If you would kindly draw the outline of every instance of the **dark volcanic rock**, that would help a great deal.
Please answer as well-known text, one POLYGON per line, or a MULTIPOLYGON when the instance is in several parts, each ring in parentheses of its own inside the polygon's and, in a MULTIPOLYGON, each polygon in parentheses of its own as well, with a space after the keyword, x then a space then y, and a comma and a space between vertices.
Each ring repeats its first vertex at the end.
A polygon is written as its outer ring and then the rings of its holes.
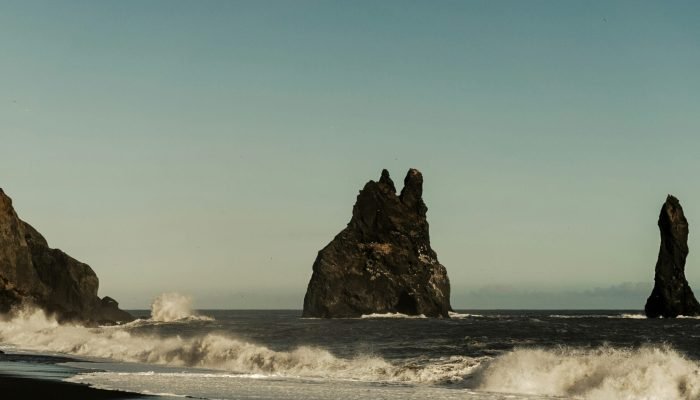
POLYGON ((685 262, 689 251, 687 243, 688 235, 688 223, 684 215, 683 210, 677 198, 669 195, 661 210, 658 225, 660 230, 661 242, 658 259, 655 270, 655 286, 645 305, 645 314, 651 318, 662 317, 667 318, 682 315, 689 316, 700 315, 700 306, 687 282, 685 275, 685 262))
POLYGON ((8 313, 13 307, 23 304, 35 305, 56 316, 61 320, 70 320, 88 322, 120 322, 134 320, 131 315, 119 309, 115 301, 109 298, 101 299, 97 296, 99 281, 93 270, 87 265, 72 258, 60 250, 50 248, 45 238, 27 223, 19 219, 13 208, 11 199, 0 188, 0 313, 8 313))
POLYGON ((369 181, 359 193, 350 222, 328 245, 319 252, 313 266, 313 272, 304 301, 303 317, 357 317, 364 314, 396 312, 412 315, 423 315, 431 317, 447 317, 450 310, 450 285, 445 267, 438 262, 436 253, 431 248, 429 238, 429 227, 426 218, 427 208, 422 199, 423 177, 417 169, 411 169, 406 176, 401 194, 397 196, 395 187, 387 171, 383 170, 379 182, 369 181))

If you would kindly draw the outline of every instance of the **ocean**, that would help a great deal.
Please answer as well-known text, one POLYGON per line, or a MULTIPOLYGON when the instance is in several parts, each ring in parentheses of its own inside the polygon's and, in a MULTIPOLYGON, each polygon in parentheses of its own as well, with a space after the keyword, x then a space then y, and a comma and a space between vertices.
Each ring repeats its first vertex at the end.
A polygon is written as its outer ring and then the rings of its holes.
POLYGON ((175 308, 169 311, 132 311, 143 319, 121 326, 91 328, 61 325, 37 312, 27 312, 12 320, 0 322, 0 349, 9 353, 64 355, 77 359, 55 366, 65 369, 63 379, 105 388, 160 395, 163 399, 186 396, 208 399, 556 399, 700 399, 700 319, 687 318, 647 320, 638 310, 602 311, 532 310, 458 311, 449 319, 432 319, 394 315, 373 315, 355 319, 302 319, 300 310, 207 310, 183 313, 175 308))

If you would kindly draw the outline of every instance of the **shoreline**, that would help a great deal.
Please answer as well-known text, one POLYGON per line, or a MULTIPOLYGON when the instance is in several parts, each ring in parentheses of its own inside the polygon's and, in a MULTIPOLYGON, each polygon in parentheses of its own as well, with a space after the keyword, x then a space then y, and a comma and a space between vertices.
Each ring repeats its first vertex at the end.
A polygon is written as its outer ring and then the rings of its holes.
POLYGON ((137 393, 121 391, 100 389, 95 388, 88 385, 43 378, 9 374, 4 372, 0 372, 0 392, 11 393, 18 398, 74 399, 111 400, 119 399, 124 400, 151 398, 155 397, 137 393))
POLYGON ((35 354, 9 353, 5 351, 0 351, 0 393, 11 393, 14 398, 33 398, 111 400, 159 399, 159 397, 132 392, 116 390, 100 389, 84 384, 64 381, 64 379, 77 374, 81 371, 71 367, 61 366, 62 363, 74 361, 85 361, 69 357, 35 354))

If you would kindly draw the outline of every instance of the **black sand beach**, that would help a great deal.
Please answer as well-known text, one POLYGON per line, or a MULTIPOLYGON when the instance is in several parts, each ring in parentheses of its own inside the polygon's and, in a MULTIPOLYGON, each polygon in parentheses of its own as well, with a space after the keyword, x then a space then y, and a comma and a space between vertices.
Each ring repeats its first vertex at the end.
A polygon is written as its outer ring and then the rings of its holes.
POLYGON ((74 375, 74 369, 58 364, 77 360, 65 357, 25 354, 9 354, 0 352, 0 393, 3 393, 3 399, 83 399, 99 400, 106 399, 137 399, 154 397, 129 392, 97 389, 87 385, 62 381, 62 379, 74 375))
POLYGON ((0 376, 0 392, 4 393, 3 398, 10 399, 91 399, 95 400, 108 399, 137 399, 147 397, 139 394, 117 391, 96 389, 86 385, 59 381, 51 379, 33 378, 21 376, 15 376, 2 373, 0 376))

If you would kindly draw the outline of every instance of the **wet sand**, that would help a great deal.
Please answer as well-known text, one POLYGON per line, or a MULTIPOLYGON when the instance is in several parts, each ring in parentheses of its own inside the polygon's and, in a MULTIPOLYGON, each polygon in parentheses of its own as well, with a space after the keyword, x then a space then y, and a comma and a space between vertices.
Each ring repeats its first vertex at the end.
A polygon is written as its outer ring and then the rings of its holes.
POLYGON ((50 379, 34 378, 8 375, 4 373, 0 373, 0 393, 3 393, 3 399, 69 399, 73 400, 82 399, 100 400, 105 399, 138 399, 151 397, 134 393, 97 389, 85 385, 65 382, 50 379))
POLYGON ((158 398, 135 393, 120 391, 98 389, 82 384, 66 382, 61 380, 75 374, 78 370, 60 364, 77 360, 65 357, 30 354, 4 353, 0 350, 0 390, 3 399, 68 399, 72 400, 89 399, 93 400, 112 399, 129 399, 158 398))

